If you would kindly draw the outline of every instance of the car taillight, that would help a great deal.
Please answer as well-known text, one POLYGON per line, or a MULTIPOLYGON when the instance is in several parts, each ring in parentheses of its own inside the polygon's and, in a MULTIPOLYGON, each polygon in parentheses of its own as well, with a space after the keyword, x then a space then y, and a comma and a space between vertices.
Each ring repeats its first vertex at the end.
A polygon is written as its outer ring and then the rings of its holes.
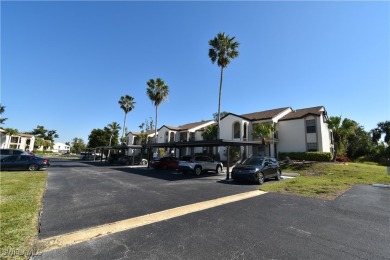
POLYGON ((48 160, 47 159, 43 159, 43 163, 47 163, 48 160))

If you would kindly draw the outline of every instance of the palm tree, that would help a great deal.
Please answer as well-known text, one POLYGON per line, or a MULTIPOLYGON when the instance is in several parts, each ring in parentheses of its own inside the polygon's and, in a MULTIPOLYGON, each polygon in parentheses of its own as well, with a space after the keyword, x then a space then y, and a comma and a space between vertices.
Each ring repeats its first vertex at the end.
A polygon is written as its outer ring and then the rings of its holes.
POLYGON ((126 119, 127 113, 133 110, 135 106, 135 103, 134 98, 128 95, 124 95, 126 96, 121 96, 120 100, 118 101, 118 105, 119 103, 121 109, 123 110, 125 114, 124 119, 124 125, 121 140, 122 142, 125 133, 126 123, 126 119))
POLYGON ((385 135, 384 138, 385 143, 390 144, 390 121, 386 121, 384 122, 380 122, 377 124, 377 128, 371 130, 372 136, 373 141, 377 144, 382 135, 383 134, 385 135))
POLYGON ((275 126, 272 124, 258 123, 260 124, 256 124, 253 126, 252 135, 254 139, 261 138, 264 146, 265 143, 265 138, 271 136, 274 132, 275 130, 275 126))
POLYGON ((113 122, 109 124, 108 123, 107 127, 110 131, 111 135, 110 133, 109 146, 111 146, 112 138, 119 133, 119 131, 121 128, 119 124, 120 123, 114 122, 113 122))
POLYGON ((349 136, 354 134, 357 124, 356 122, 347 118, 346 118, 342 120, 341 116, 337 117, 332 116, 327 120, 328 128, 332 130, 335 148, 334 150, 333 161, 336 161, 337 155, 341 147, 346 141, 349 136))
POLYGON ((155 107, 155 141, 157 144, 157 135, 158 115, 158 108, 161 103, 168 98, 169 94, 169 88, 164 82, 164 81, 159 78, 155 79, 157 80, 150 79, 147 83, 148 87, 147 90, 147 94, 150 99, 154 105, 155 107))
MULTIPOLYGON (((2 106, 0 103, 0 114, 3 114, 5 111, 5 106, 2 106)), ((0 124, 4 124, 4 122, 8 119, 6 118, 0 118, 0 124)))
POLYGON ((234 41, 235 37, 228 38, 230 37, 224 33, 218 33, 216 37, 209 41, 210 48, 209 51, 209 56, 213 64, 217 61, 217 66, 221 67, 220 78, 219 94, 218 109, 218 140, 220 137, 220 117, 221 97, 222 91, 223 71, 227 66, 230 62, 230 60, 235 58, 240 54, 237 50, 238 46, 239 46, 239 42, 234 41))
MULTIPOLYGON (((117 136, 119 132, 119 131, 121 128, 119 124, 120 123, 114 122, 113 122, 109 124, 108 123, 107 127, 110 131, 111 132, 109 142, 109 146, 111 146, 111 144, 113 136, 117 136)), ((111 156, 110 155, 110 150, 109 148, 107 157, 111 156)))

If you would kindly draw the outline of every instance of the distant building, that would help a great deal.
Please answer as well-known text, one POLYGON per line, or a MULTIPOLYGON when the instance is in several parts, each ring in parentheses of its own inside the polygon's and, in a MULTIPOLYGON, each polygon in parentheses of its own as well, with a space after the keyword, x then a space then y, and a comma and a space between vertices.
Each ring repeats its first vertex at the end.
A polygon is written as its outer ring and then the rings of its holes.
POLYGON ((58 142, 54 143, 54 144, 51 150, 51 151, 55 153, 70 153, 70 146, 66 144, 58 142))
POLYGON ((34 147, 35 140, 35 136, 30 134, 19 133, 15 135, 8 135, 4 129, 0 129, 0 148, 5 148, 18 149, 26 151, 32 151, 34 147))

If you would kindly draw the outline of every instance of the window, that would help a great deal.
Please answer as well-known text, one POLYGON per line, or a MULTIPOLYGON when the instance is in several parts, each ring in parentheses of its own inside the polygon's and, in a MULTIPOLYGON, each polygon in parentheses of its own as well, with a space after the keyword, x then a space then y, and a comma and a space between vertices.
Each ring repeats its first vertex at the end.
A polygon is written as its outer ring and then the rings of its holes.
POLYGON ((244 123, 244 126, 243 135, 244 141, 247 137, 247 123, 244 123))
POLYGON ((316 133, 316 123, 314 119, 312 120, 306 120, 306 129, 307 133, 316 133))
POLYGON ((239 122, 235 122, 233 126, 233 134, 234 132, 233 138, 240 138, 240 126, 239 122))
POLYGON ((317 143, 307 143, 307 149, 309 152, 312 151, 317 151, 317 143))
POLYGON ((19 143, 19 137, 11 137, 11 143, 19 143))

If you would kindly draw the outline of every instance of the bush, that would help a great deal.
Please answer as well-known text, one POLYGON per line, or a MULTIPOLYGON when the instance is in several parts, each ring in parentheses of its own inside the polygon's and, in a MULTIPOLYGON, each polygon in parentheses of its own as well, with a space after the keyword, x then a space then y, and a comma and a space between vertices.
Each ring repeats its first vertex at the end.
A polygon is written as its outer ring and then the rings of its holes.
POLYGON ((337 156, 336 159, 337 162, 349 162, 350 160, 347 156, 343 155, 339 156, 337 156))
POLYGON ((283 159, 287 157, 292 160, 296 160, 315 161, 320 161, 324 162, 331 161, 332 157, 332 154, 327 152, 279 152, 278 157, 279 158, 283 159))

